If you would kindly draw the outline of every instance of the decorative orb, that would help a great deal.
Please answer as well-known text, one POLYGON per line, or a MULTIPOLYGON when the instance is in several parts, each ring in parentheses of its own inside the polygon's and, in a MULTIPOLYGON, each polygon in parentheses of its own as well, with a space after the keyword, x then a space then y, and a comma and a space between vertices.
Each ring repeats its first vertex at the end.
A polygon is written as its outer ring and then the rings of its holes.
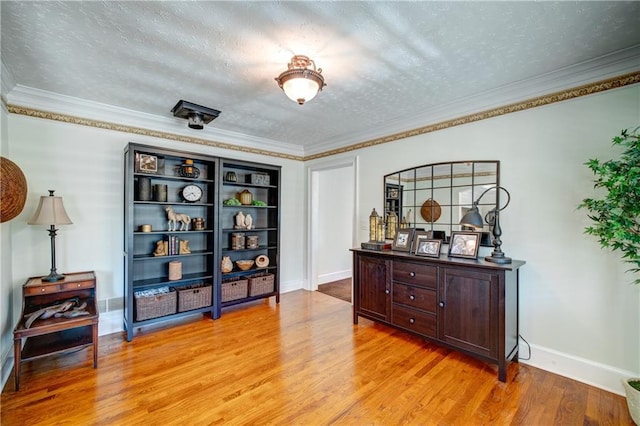
POLYGON ((21 169, 13 162, 3 157, 0 157, 1 168, 0 181, 1 190, 0 199, 3 201, 0 203, 1 209, 1 222, 3 223, 14 218, 22 212, 26 201, 27 193, 27 181, 21 169))
POLYGON ((441 207, 437 201, 431 199, 427 199, 423 204, 421 208, 421 215, 426 222, 430 223, 435 222, 440 218, 441 214, 441 207))

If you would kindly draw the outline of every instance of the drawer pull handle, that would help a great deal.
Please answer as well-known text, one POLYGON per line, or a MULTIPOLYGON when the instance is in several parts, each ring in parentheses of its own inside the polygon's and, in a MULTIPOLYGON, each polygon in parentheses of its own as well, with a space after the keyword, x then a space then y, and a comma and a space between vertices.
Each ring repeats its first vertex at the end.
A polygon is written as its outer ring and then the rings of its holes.
POLYGON ((413 301, 414 299, 415 301, 415 296, 413 295, 411 295, 410 294, 409 299, 413 301))
POLYGON ((44 292, 47 290, 45 288, 41 288, 41 291, 44 292))
POLYGON ((416 273, 415 275, 415 272, 411 272, 409 273, 410 277, 415 277, 416 273))
POLYGON ((410 318, 409 321, 410 324, 414 324, 415 323, 415 319, 414 318, 410 318))
POLYGON ((442 301, 438 303, 440 304, 439 305, 441 308, 445 306, 444 302, 442 301))
POLYGON ((385 289, 385 293, 388 294, 390 294, 390 290, 389 289, 385 289))
POLYGON ((80 286, 81 288, 81 284, 77 284, 78 289, 80 286))

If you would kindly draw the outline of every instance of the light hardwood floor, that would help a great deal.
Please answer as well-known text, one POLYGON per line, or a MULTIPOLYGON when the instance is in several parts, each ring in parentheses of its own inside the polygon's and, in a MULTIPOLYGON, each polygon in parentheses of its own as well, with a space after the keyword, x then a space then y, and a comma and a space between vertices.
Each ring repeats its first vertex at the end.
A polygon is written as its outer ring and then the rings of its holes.
POLYGON ((99 369, 92 369, 90 349, 23 364, 21 391, 15 393, 11 379, 1 395, 1 425, 168 425, 248 424, 311 425, 341 424, 346 425, 632 425, 624 398, 526 365, 514 363, 509 366, 507 384, 497 381, 496 367, 363 319, 354 327, 350 303, 317 292, 296 291, 282 295, 279 307, 272 299, 226 309, 219 320, 197 317, 171 327, 142 331, 128 344, 120 334, 100 337, 99 369))

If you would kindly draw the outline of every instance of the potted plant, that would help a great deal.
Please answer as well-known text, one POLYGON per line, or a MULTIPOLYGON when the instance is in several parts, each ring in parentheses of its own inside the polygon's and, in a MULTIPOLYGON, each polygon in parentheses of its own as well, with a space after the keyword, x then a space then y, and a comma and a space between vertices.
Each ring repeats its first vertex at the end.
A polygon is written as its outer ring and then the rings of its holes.
MULTIPOLYGON (((635 277, 632 283, 640 285, 640 229, 640 135, 637 134, 639 127, 631 132, 623 130, 620 135, 613 138, 613 145, 624 149, 618 160, 601 161, 597 159, 591 159, 585 164, 594 172, 594 187, 603 189, 605 193, 602 199, 588 198, 584 199, 579 207, 587 209, 589 218, 594 222, 584 229, 586 233, 597 237, 601 247, 621 252, 623 260, 631 265, 629 270, 635 277)), ((640 378, 628 378, 622 381, 627 397, 627 404, 632 418, 636 424, 640 425, 640 378)))

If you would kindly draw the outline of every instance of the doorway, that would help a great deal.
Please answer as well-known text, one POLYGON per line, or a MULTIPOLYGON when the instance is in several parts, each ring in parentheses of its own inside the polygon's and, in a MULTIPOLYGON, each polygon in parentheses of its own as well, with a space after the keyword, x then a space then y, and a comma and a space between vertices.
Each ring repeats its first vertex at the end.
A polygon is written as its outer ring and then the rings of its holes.
POLYGON ((319 285, 341 281, 350 283, 352 275, 352 257, 349 249, 354 246, 356 226, 358 214, 357 197, 357 157, 340 163, 326 164, 319 164, 309 168, 309 237, 307 290, 317 291, 319 285))

